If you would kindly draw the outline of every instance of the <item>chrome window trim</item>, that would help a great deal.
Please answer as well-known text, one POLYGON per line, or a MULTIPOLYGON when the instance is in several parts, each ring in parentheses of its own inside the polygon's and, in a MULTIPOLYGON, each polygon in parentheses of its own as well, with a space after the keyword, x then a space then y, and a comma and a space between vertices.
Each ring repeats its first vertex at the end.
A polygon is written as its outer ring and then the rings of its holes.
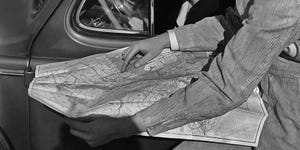
MULTIPOLYGON (((105 29, 89 27, 81 23, 79 17, 80 17, 80 13, 83 7, 85 2, 86 2, 86 0, 82 0, 76 13, 76 21, 78 25, 82 28, 87 30, 100 32, 111 33, 129 34, 144 34, 145 32, 149 34, 150 36, 151 32, 151 29, 147 31, 132 31, 126 30, 110 29, 105 29)), ((154 11, 152 7, 153 7, 152 4, 152 0, 150 0, 150 9, 151 13, 150 18, 151 19, 149 27, 152 27, 153 21, 154 23, 154 18, 153 11, 154 11)))
POLYGON ((30 64, 30 59, 26 57, 10 56, 0 56, 0 75, 17 76, 24 76, 25 71, 27 70, 30 64))
POLYGON ((0 75, 16 76, 24 76, 24 70, 19 70, 5 69, 0 69, 0 75))

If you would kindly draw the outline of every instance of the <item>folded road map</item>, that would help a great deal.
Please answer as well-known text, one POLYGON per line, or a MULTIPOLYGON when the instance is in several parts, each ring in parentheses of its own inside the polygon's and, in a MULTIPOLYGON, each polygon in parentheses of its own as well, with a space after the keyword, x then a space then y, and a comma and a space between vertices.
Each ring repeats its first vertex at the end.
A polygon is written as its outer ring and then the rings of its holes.
MULTIPOLYGON (((130 65, 128 71, 120 74, 120 70, 122 63, 121 54, 123 49, 119 49, 108 53, 102 54, 98 54, 83 58, 74 60, 36 66, 35 77, 31 83, 28 92, 31 97, 58 112, 66 116, 74 118, 97 114, 106 115, 114 117, 120 117, 132 115, 141 110, 162 99, 167 98, 178 89, 183 88, 190 83, 191 79, 196 77, 208 60, 203 57, 203 53, 177 52, 173 52, 167 49, 162 52, 159 56, 140 68, 135 68, 130 65)), ((233 144, 253 146, 257 146, 260 134, 265 120, 267 116, 266 110, 256 88, 246 102, 239 107, 219 117, 193 123, 156 135, 156 137, 172 138, 218 142, 233 144)), ((148 136, 145 132, 140 135, 148 136)))

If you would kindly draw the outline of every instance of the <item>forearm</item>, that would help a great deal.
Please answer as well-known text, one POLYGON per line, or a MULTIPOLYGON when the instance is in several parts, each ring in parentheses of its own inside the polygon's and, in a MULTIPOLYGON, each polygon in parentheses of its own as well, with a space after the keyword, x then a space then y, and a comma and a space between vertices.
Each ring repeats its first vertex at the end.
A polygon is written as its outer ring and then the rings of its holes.
POLYGON ((120 119, 120 124, 123 124, 123 126, 120 126, 124 128, 119 128, 119 131, 118 131, 123 137, 127 137, 129 136, 138 134, 146 131, 146 129, 142 124, 138 122, 136 117, 134 116, 128 116, 130 117, 125 117, 120 119))
POLYGON ((154 135, 161 132, 181 126, 190 122, 200 121, 221 115, 235 108, 247 100, 248 97, 260 81, 271 65, 285 47, 289 45, 289 41, 293 41, 300 38, 299 29, 299 4, 291 3, 287 5, 283 5, 281 0, 276 0, 282 5, 275 5, 276 2, 265 0, 268 1, 262 4, 266 6, 257 7, 252 19, 247 22, 237 34, 231 40, 226 47, 224 53, 218 55, 212 63, 208 72, 203 72, 199 74, 199 79, 185 89, 181 89, 169 98, 158 101, 151 106, 135 114, 135 119, 143 131, 147 130, 150 135, 154 135), (270 6, 274 7, 270 9, 262 9, 270 6), (289 16, 283 19, 281 15, 289 16))
POLYGON ((189 1, 192 5, 196 4, 199 0, 189 0, 189 1))
POLYGON ((194 24, 187 25, 176 28, 173 30, 175 33, 178 44, 178 49, 181 51, 202 51, 213 50, 217 49, 219 43, 223 40, 224 40, 224 34, 225 30, 222 26, 217 17, 208 17, 194 24))
MULTIPOLYGON (((247 98, 241 98, 233 99, 229 97, 221 90, 217 87, 204 75, 200 75, 198 81, 190 85, 184 89, 181 89, 174 94, 170 98, 161 100, 155 103, 151 106, 135 114, 134 117, 135 121, 138 125, 142 131, 147 131, 149 135, 155 135, 162 132, 182 126, 192 122, 204 120, 219 116, 238 106, 247 100, 247 98)), ((252 91, 250 88, 247 90, 252 91)))
POLYGON ((166 48, 170 48, 171 46, 169 35, 167 32, 162 34, 161 34, 151 38, 151 39, 155 41, 155 44, 158 44, 160 48, 161 47, 162 49, 166 48))

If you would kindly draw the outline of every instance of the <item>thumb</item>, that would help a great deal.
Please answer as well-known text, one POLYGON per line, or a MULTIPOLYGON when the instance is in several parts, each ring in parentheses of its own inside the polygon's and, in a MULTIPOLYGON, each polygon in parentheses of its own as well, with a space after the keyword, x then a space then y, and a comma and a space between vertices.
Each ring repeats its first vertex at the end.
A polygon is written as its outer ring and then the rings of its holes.
POLYGON ((137 68, 144 65, 148 62, 154 58, 154 56, 150 53, 147 54, 136 62, 135 65, 136 69, 137 68))

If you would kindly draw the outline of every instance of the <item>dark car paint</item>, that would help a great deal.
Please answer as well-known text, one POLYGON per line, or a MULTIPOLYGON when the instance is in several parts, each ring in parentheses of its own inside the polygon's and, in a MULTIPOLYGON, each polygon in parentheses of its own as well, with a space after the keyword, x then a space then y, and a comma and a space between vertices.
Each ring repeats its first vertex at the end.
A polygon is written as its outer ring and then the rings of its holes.
POLYGON ((11 0, 7 1, 3 0, 0 0, 1 5, 0 6, 0 18, 1 22, 0 27, 0 54, 3 55, 24 56, 28 56, 31 44, 32 44, 34 39, 45 23, 54 10, 61 0, 56 0, 46 1, 41 5, 41 9, 37 10, 36 6, 37 0, 28 0, 24 1, 18 0, 11 0))
MULTIPOLYGON (((16 150, 79 150, 89 149, 87 145, 81 140, 70 135, 67 127, 64 123, 64 117, 28 97, 27 90, 28 85, 34 76, 34 69, 37 64, 41 64, 78 58, 98 53, 108 52, 116 48, 127 46, 134 41, 145 38, 148 36, 130 35, 99 34, 87 34, 72 25, 72 12, 81 0, 0 0, 0 84, 0 125, 16 150)), ((166 10, 171 11, 179 9, 181 0, 179 0, 169 5, 167 1, 159 1, 159 5, 163 6, 158 9, 159 13, 163 14, 167 14, 166 10)), ((174 18, 161 19, 166 17, 155 14, 159 21, 163 23, 164 29, 174 25, 169 20, 174 18)), ((157 140, 147 139, 152 146, 155 143, 166 146, 165 141, 159 142, 157 140)), ((130 142, 138 142, 140 145, 139 139, 133 138, 130 142)), ((147 149, 147 144, 142 144, 143 149, 147 149)), ((157 33, 166 30, 160 28, 157 33)), ((162 26, 161 23, 156 25, 162 26)))
MULTIPOLYGON (((73 25, 71 25, 74 17, 74 11, 78 6, 80 0, 75 1, 65 0, 61 4, 49 19, 43 30, 40 33, 33 45, 31 51, 31 56, 30 67, 34 68, 37 64, 41 64, 56 61, 78 58, 98 53, 108 52, 114 49, 127 46, 134 41, 148 37, 141 35, 129 35, 100 33, 91 34, 87 34, 73 25)), ((51 150, 55 149, 76 150, 89 149, 85 142, 74 137, 69 134, 68 126, 63 122, 64 118, 59 114, 45 107, 40 103, 30 100, 30 126, 31 148, 35 150, 51 150)), ((156 143, 161 147, 167 147, 176 143, 176 140, 161 140, 145 139, 150 142, 143 142, 138 138, 134 137, 126 141, 131 142, 130 146, 136 146, 136 149, 142 149, 146 150, 154 146, 148 144, 156 143), (162 144, 164 143, 170 143, 168 144, 162 144)), ((129 146, 122 141, 120 142, 116 141, 116 145, 129 146)), ((114 143, 106 146, 110 150, 111 145, 115 145, 114 143)))
POLYGON ((60 2, 62 0, 53 0, 49 1, 41 0, 30 0, 26 1, 14 0, 7 1, 3 0, 0 0, 0 21, 1 19, 0 28, 0 74, 19 75, 23 75, 24 70, 28 67, 29 59, 30 49, 35 38, 43 27, 46 22, 60 2))
POLYGON ((33 45, 31 51, 31 55, 34 57, 41 57, 64 58, 77 58, 93 54, 107 52, 117 48, 123 47, 130 44, 133 41, 137 40, 142 38, 130 38, 127 36, 121 36, 110 34, 103 36, 103 34, 93 35, 87 35, 83 32, 76 30, 71 24, 73 15, 77 8, 80 1, 64 0, 61 4, 49 19, 47 24, 46 24, 36 40, 33 45), (84 42, 88 40, 90 42, 84 42))
POLYGON ((16 150, 30 150, 29 140, 30 142, 29 129, 29 100, 27 94, 27 89, 24 84, 24 72, 28 69, 29 61, 30 48, 35 38, 55 9, 59 4, 61 0, 53 0, 49 1, 41 0, 0 0, 0 42, 0 125, 16 150))

